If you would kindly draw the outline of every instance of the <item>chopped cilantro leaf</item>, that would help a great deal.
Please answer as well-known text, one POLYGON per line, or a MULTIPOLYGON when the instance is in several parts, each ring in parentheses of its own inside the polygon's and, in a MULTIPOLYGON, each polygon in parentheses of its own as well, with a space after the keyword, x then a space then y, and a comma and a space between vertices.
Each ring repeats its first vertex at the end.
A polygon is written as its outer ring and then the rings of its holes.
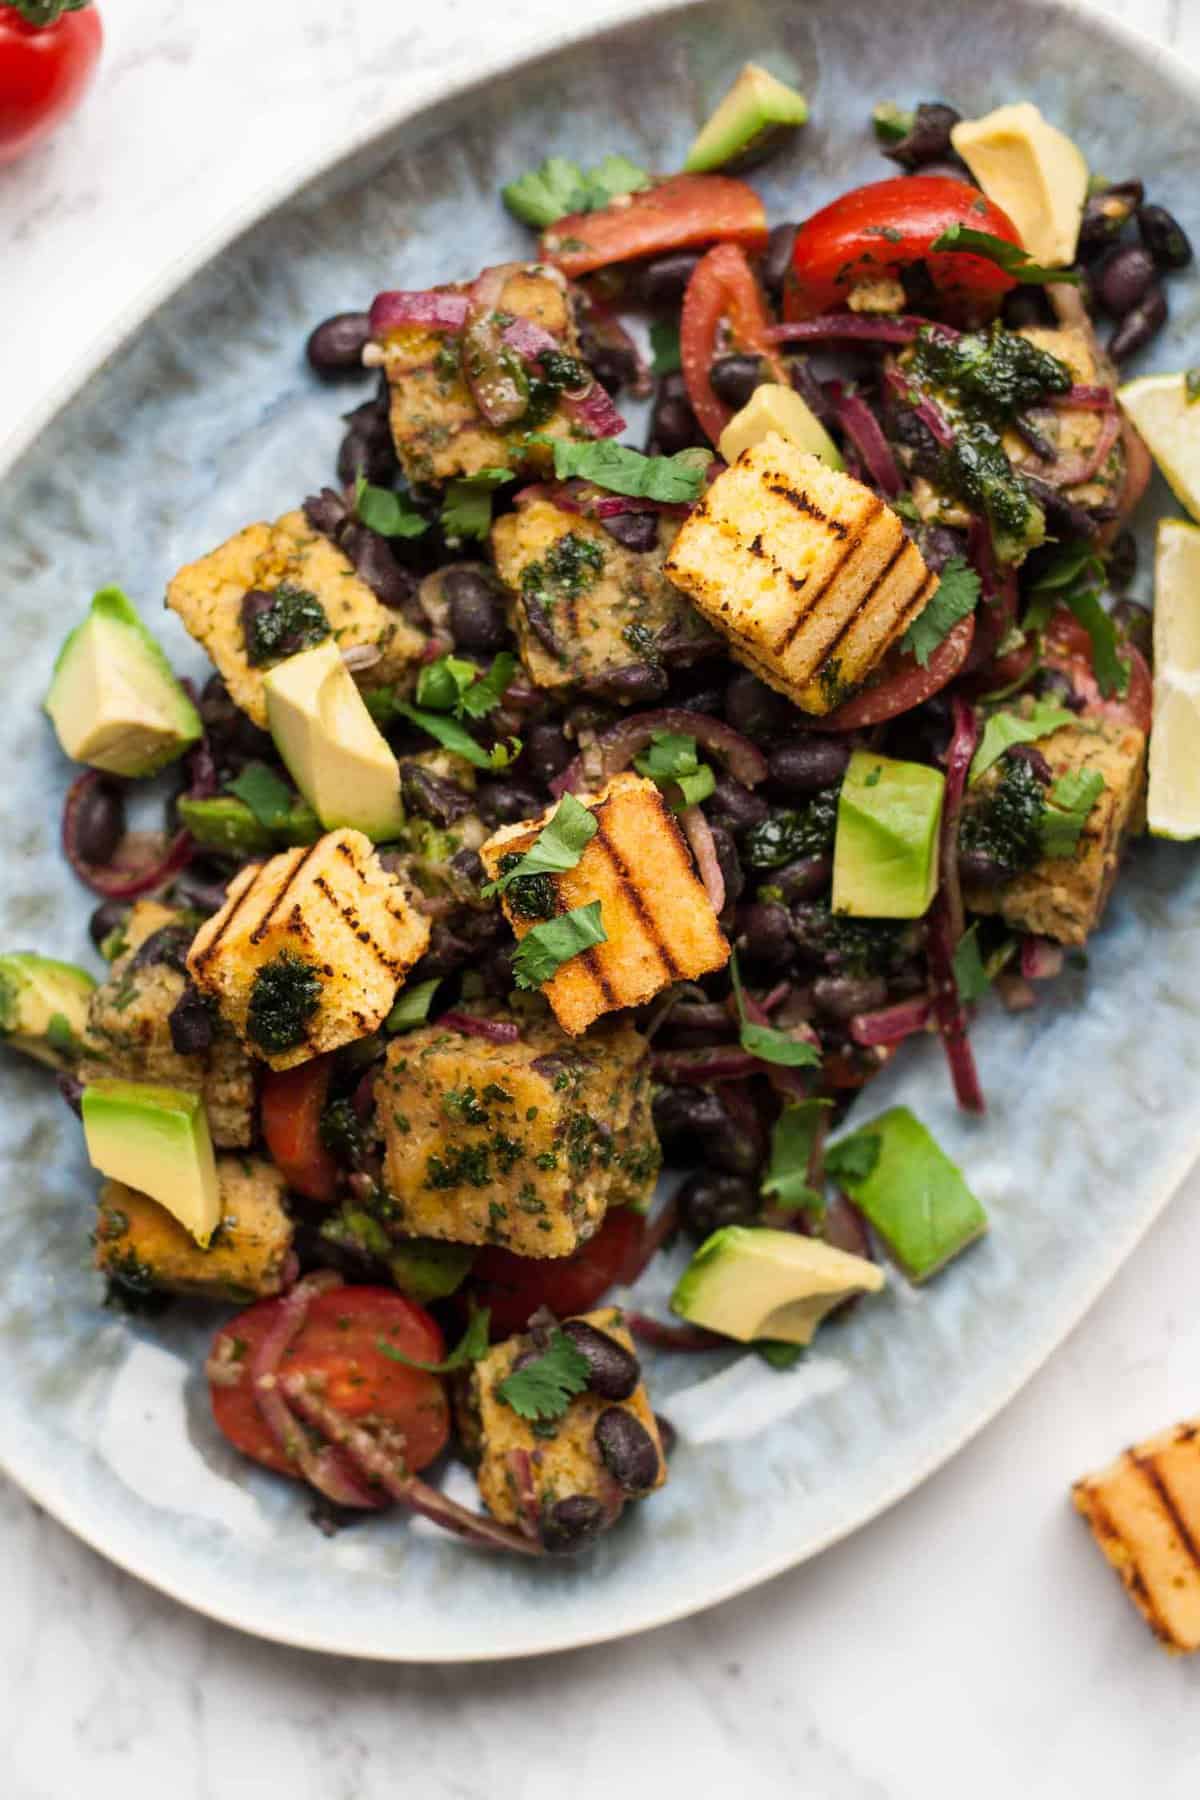
POLYGON ((532 927, 521 940, 513 959, 513 972, 517 987, 526 989, 539 988, 552 978, 565 963, 594 946, 608 941, 601 919, 601 903, 597 900, 532 927))
POLYGON ((408 496, 371 484, 360 473, 355 488, 355 511, 360 522, 383 536, 401 538, 415 538, 428 530, 431 521, 412 504, 408 496))
POLYGON ((990 981, 980 953, 978 941, 978 924, 971 926, 959 940, 953 955, 953 970, 959 999, 965 1004, 978 1000, 989 991, 990 981))
POLYGON ((669 503, 689 503, 697 499, 703 490, 711 453, 702 449, 686 449, 672 456, 647 456, 637 450, 608 440, 577 440, 558 438, 553 440, 556 478, 563 481, 578 476, 612 492, 669 503))
POLYGON ((551 1336, 548 1348, 540 1355, 504 1378, 496 1387, 496 1395, 526 1421, 552 1421, 564 1416, 572 1398, 586 1390, 590 1372, 588 1361, 564 1332, 557 1328, 551 1336))
POLYGON ((1079 721, 1076 715, 1049 699, 1037 699, 1027 714, 1010 711, 998 711, 988 719, 969 771, 969 784, 974 785, 991 766, 1013 745, 1036 741, 1067 725, 1077 725, 1079 721))
POLYGON ((786 1067, 819 1067, 821 1060, 820 1050, 813 1043, 793 1037, 785 1031, 747 1021, 737 953, 731 957, 730 967, 740 1021, 739 1041, 742 1049, 759 1060, 786 1067))
POLYGON ((715 788, 715 777, 710 767, 699 760, 695 738, 688 734, 654 731, 651 746, 635 758, 635 766, 639 772, 660 786, 673 785, 680 790, 683 806, 698 805, 712 794, 715 788))
POLYGON ((476 679, 478 674, 475 664, 448 654, 421 668, 416 689, 416 700, 419 705, 440 712, 457 711, 463 695, 476 679))
POLYGON ((826 1175, 838 1185, 852 1184, 866 1181, 874 1171, 881 1153, 881 1141, 879 1135, 864 1129, 854 1133, 827 1148, 825 1158, 826 1175))
POLYGON ((903 635, 901 649, 912 653, 921 667, 927 666, 930 658, 954 625, 975 609, 980 595, 980 578, 960 556, 948 560, 941 574, 939 584, 932 597, 903 635))
POLYGON ((447 539, 486 538, 492 523, 492 489, 516 478, 509 469, 487 468, 471 476, 453 480, 447 485, 441 511, 442 530, 447 539))
POLYGON ((956 222, 941 233, 930 246, 932 251, 969 253, 992 262, 1024 284, 1062 283, 1078 286, 1079 275, 1067 269, 1043 267, 1035 262, 1023 248, 993 234, 975 229, 956 222))
POLYGON ((565 873, 577 865, 586 847, 598 830, 598 822, 594 813, 569 793, 562 796, 553 814, 526 853, 509 869, 481 890, 485 898, 504 893, 514 881, 532 876, 565 873))
POLYGON ((431 1009, 433 998, 442 978, 437 977, 401 990, 384 1022, 384 1030, 393 1034, 408 1030, 425 1022, 431 1009))
POLYGON ((500 702, 511 681, 516 669, 516 658, 509 652, 500 652, 494 659, 487 675, 478 677, 472 685, 461 695, 459 704, 462 713, 473 719, 480 719, 492 711, 500 702))
POLYGON ((287 821, 295 801, 294 792, 268 766, 260 762, 251 762, 244 767, 235 778, 228 782, 226 791, 232 793, 246 805, 258 823, 270 831, 282 829, 287 821))
POLYGON ((1073 615, 1087 631, 1090 640, 1092 667, 1102 694, 1107 697, 1115 694, 1124 695, 1129 687, 1130 661, 1119 653, 1116 625, 1101 604, 1098 593, 1092 590, 1070 592, 1065 600, 1073 615))
POLYGON ((681 368, 681 350, 679 326, 673 320, 654 320, 650 327, 651 363, 652 374, 661 377, 676 372, 681 368))
POLYGON ((1064 858, 1073 855, 1088 818, 1106 784, 1103 776, 1097 769, 1066 771, 1050 788, 1041 821, 1041 841, 1044 854, 1049 858, 1064 858))
POLYGON ((809 1170, 816 1136, 824 1114, 831 1104, 828 1100, 816 1099, 785 1105, 773 1129, 768 1174, 762 1185, 764 1195, 772 1196, 780 1207, 810 1212, 819 1217, 825 1210, 824 1195, 809 1184, 809 1170))
POLYGON ((462 1337, 444 1361, 434 1363, 419 1361, 408 1356, 381 1336, 376 1341, 376 1349, 386 1357, 405 1366, 434 1374, 448 1374, 479 1360, 488 1352, 490 1312, 487 1308, 477 1309, 472 1305, 468 1324, 462 1337))
POLYGON ((570 213, 603 208, 619 195, 639 191, 650 185, 650 179, 644 170, 623 156, 608 156, 595 168, 587 173, 576 163, 563 157, 550 157, 536 168, 503 187, 501 193, 504 204, 515 217, 538 229, 545 228, 570 213))
POLYGON ((507 768, 521 752, 521 740, 511 737, 507 744, 497 743, 488 750, 483 748, 462 725, 446 715, 418 708, 406 702, 397 700, 393 704, 393 714, 405 717, 449 750, 463 756, 477 768, 496 771, 507 768))

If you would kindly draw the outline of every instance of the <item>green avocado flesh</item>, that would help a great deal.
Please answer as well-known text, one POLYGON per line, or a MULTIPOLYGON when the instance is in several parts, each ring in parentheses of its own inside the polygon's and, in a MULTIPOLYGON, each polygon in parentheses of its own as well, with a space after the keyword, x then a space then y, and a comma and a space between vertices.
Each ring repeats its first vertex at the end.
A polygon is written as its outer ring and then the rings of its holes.
POLYGON ((334 643, 330 641, 286 659, 268 672, 264 680, 269 726, 275 744, 294 781, 326 829, 351 827, 380 842, 394 841, 404 824, 398 761, 371 717, 334 643))
POLYGON ((672 1310, 682 1318, 743 1343, 765 1338, 794 1345, 808 1345, 824 1315, 855 1293, 878 1291, 884 1284, 884 1273, 873 1263, 833 1248, 821 1241, 774 1229, 730 1226, 718 1230, 701 1245, 678 1282, 669 1302, 672 1310))
POLYGON ((747 62, 732 87, 694 141, 684 165, 685 172, 696 173, 731 167, 746 169, 772 153, 779 139, 807 121, 809 109, 805 97, 758 65, 747 62))
POLYGON ((173 673, 162 650, 143 625, 134 606, 121 590, 111 586, 96 593, 87 618, 68 635, 59 653, 44 705, 67 756, 114 775, 133 778, 154 775, 201 739, 201 723, 195 708, 173 673))
POLYGON ((846 1143, 876 1139, 879 1148, 865 1177, 842 1170, 833 1177, 865 1215, 905 1273, 916 1283, 926 1280, 988 1229, 988 1215, 968 1188, 958 1167, 949 1159, 919 1120, 906 1108, 896 1106, 829 1150, 831 1161, 843 1162, 846 1143))
POLYGON ((169 1211, 203 1248, 207 1246, 221 1218, 218 1177, 205 1109, 199 1096, 176 1088, 116 1080, 88 1083, 82 1095, 83 1124, 89 1160, 103 1174, 151 1197, 169 1211))
POLYGON ((232 796, 223 795, 207 799, 180 797, 177 806, 180 822, 201 847, 241 857, 268 855, 280 849, 314 843, 322 834, 321 823, 307 802, 298 800, 278 827, 263 825, 244 802, 232 796))
POLYGON ((851 758, 839 798, 834 854, 832 905, 833 912, 878 919, 914 919, 926 913, 938 883, 938 844, 945 782, 941 773, 924 765, 894 760, 870 752, 856 751, 851 758))
POLYGON ((90 997, 97 984, 93 976, 83 969, 30 952, 0 954, 0 1035, 10 1046, 56 1069, 68 1069, 79 1055, 86 1030, 90 997))

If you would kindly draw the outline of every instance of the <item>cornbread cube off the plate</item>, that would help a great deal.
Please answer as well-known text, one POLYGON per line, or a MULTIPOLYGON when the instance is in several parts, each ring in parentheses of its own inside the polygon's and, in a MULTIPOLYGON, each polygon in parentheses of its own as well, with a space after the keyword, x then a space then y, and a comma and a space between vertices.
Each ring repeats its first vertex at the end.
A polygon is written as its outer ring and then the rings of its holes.
MULTIPOLYGON (((462 372, 457 335, 410 325, 389 332, 379 345, 391 394, 390 419, 396 451, 407 478, 414 482, 441 482, 495 467, 550 467, 552 453, 546 445, 526 442, 532 428, 539 436, 562 437, 576 436, 570 417, 560 402, 533 426, 527 416, 505 433, 483 420, 462 372)), ((578 345, 565 285, 555 272, 535 264, 513 269, 500 291, 496 310, 531 321, 556 336, 565 355, 578 356, 578 345)), ((461 287, 447 287, 441 292, 463 292, 461 287)))
POLYGON ((285 1178, 272 1164, 261 1158, 222 1156, 217 1159, 222 1218, 208 1248, 203 1249, 161 1204, 118 1181, 107 1181, 101 1191, 94 1242, 96 1268, 137 1290, 156 1289, 240 1302, 281 1292, 292 1244, 293 1225, 284 1205, 285 1178))
MULTIPOLYGON (((537 1511, 543 1519, 558 1502, 578 1496, 599 1500, 612 1516, 627 1498, 607 1468, 596 1441, 596 1422, 612 1407, 628 1412, 647 1433, 658 1455, 658 1474, 642 1492, 650 1492, 666 1483, 667 1467, 658 1426, 643 1381, 626 1400, 615 1401, 587 1392, 573 1398, 563 1416, 552 1424, 525 1421, 497 1392, 519 1356, 532 1347, 532 1339, 523 1335, 499 1343, 473 1367, 464 1408, 468 1416, 465 1438, 479 1447, 477 1478, 484 1503, 495 1518, 510 1525, 521 1522, 520 1473, 525 1457, 537 1511)), ((604 1308, 580 1316, 583 1322, 615 1339, 630 1355, 637 1354, 618 1308, 604 1308)))
POLYGON ((626 1022, 599 1029, 583 1044, 573 1043, 545 1016, 523 1021, 519 1040, 501 1044, 431 1024, 394 1041, 375 1086, 377 1126, 384 1138, 389 1224, 408 1234, 471 1244, 500 1244, 521 1255, 543 1258, 569 1255, 596 1232, 610 1203, 646 1204, 661 1160, 649 1113, 649 1063, 645 1040, 626 1022))
POLYGON ((727 640, 732 655, 808 713, 828 713, 859 685, 919 614, 939 585, 895 513, 864 485, 771 432, 720 475, 684 523, 666 560, 666 573, 727 640))
POLYGON ((525 668, 536 686, 554 691, 585 681, 589 691, 622 700, 622 674, 632 668, 658 667, 665 651, 673 660, 711 648, 716 641, 710 629, 664 574, 665 555, 676 533, 674 520, 660 519, 658 548, 639 553, 622 547, 595 521, 565 512, 549 501, 539 500, 501 517, 492 529, 492 547, 498 573, 509 590, 509 612, 525 668))
POLYGON ((215 999, 222 1015, 251 1054, 283 1070, 371 1033, 387 1015, 406 972, 424 952, 429 939, 429 921, 413 907, 400 883, 382 867, 367 837, 344 828, 327 834, 316 843, 243 868, 229 885, 225 906, 199 928, 188 954, 188 968, 197 986, 215 999))
POLYGON ((1073 1504, 1087 1520, 1100 1547, 1157 1637, 1174 1653, 1200 1650, 1200 1421, 1178 1425, 1125 1451, 1111 1466, 1074 1484, 1073 1504))
MULTIPOLYGON (((573 869, 551 877, 557 914, 599 901, 606 940, 565 962, 542 988, 562 1028, 576 1036, 605 1012, 642 1003, 675 981, 694 978, 723 967, 731 953, 677 823, 654 783, 630 772, 615 775, 598 794, 577 796, 596 816, 599 828, 573 869)), ((489 877, 496 878, 504 856, 527 851, 555 809, 551 808, 539 818, 501 828, 483 846, 480 853, 489 877)), ((517 916, 506 894, 503 908, 519 940, 537 922, 517 916)))
POLYGON ((379 650, 379 661, 356 672, 356 679, 366 689, 395 683, 419 661, 425 640, 401 615, 384 607, 341 549, 311 526, 299 509, 271 523, 253 523, 207 555, 181 569, 167 587, 167 603, 216 664, 235 702, 263 730, 268 726, 263 680, 266 666, 253 664, 248 653, 242 615, 242 601, 249 590, 274 593, 284 585, 301 591, 319 604, 340 650, 369 647, 379 650))
POLYGON ((251 1145, 255 1134, 256 1081, 254 1068, 230 1028, 217 1021, 210 1046, 187 1056, 175 1051, 169 1019, 186 990, 185 959, 194 928, 182 911, 145 899, 135 903, 123 928, 123 949, 113 963, 108 979, 95 989, 90 999, 85 1051, 77 1073, 83 1082, 117 1078, 180 1088, 203 1097, 213 1142, 220 1147, 239 1148, 251 1145))
MULTIPOLYGON (((1012 928, 1053 939, 1065 945, 1082 946, 1099 923, 1117 874, 1123 842, 1141 818, 1147 739, 1136 727, 1098 719, 1078 726, 1065 726, 1036 744, 1056 779, 1071 771, 1095 770, 1106 782, 1089 815, 1074 851, 1069 857, 1045 858, 1000 886, 966 885, 963 896, 970 911, 999 914, 1012 928)), ((963 820, 988 804, 1002 781, 1005 761, 1002 757, 968 792, 963 820)))

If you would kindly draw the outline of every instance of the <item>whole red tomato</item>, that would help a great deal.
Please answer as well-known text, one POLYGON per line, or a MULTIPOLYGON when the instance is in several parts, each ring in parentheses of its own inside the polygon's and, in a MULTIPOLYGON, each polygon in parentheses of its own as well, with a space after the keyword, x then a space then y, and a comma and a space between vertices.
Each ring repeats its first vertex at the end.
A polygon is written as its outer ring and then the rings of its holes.
POLYGON ((100 56, 103 34, 99 15, 88 0, 0 0, 0 164, 12 161, 51 132, 77 105, 90 81, 100 56))

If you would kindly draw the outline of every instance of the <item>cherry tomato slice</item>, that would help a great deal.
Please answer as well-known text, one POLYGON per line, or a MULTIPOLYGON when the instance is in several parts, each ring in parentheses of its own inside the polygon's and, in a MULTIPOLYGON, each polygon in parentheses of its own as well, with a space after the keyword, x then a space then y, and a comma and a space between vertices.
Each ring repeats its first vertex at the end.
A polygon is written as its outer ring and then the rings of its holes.
MULTIPOLYGON (((322 1377, 326 1401, 350 1420, 383 1422, 404 1434, 408 1464, 415 1471, 426 1467, 443 1449, 450 1429, 449 1405, 441 1378, 391 1360, 379 1346, 384 1341, 418 1361, 437 1362, 445 1358, 444 1338, 435 1321, 422 1308, 390 1289, 344 1286, 324 1292, 311 1303, 303 1327, 281 1360, 280 1371, 322 1377)), ((210 1383, 213 1417, 225 1437, 243 1454, 280 1473, 295 1477, 297 1472, 266 1426, 254 1398, 250 1375, 255 1354, 276 1319, 279 1300, 258 1302, 221 1328, 213 1344, 213 1359, 223 1364, 222 1343, 236 1346, 236 1356, 224 1365, 242 1372, 236 1383, 210 1383)))
POLYGON ((1093 669, 1091 643, 1088 631, 1067 611, 1059 607, 1052 615, 1046 629, 1043 662, 1046 667, 1057 669, 1069 679, 1075 691, 1084 701, 1083 716, 1102 719, 1124 726, 1133 726, 1147 735, 1151 729, 1153 709, 1153 679, 1145 659, 1135 646, 1127 642, 1120 646, 1121 654, 1129 660, 1129 678, 1125 694, 1103 695, 1093 669))
POLYGON ((881 679, 813 723, 821 730, 855 730, 882 723, 914 708, 937 693, 959 674, 969 654, 975 631, 975 614, 969 614, 954 625, 923 667, 908 653, 886 659, 881 679))
POLYGON ((320 1121, 327 1099, 332 1067, 330 1056, 321 1056, 283 1072, 269 1071, 264 1078, 261 1101, 262 1128, 268 1151, 292 1189, 312 1200, 329 1203, 334 1199, 338 1172, 337 1163, 320 1140, 320 1121))
POLYGON ((913 263, 924 262, 935 287, 947 304, 976 316, 990 317, 1016 281, 993 262, 969 253, 930 250, 937 237, 956 223, 997 236, 1021 248, 1021 239, 1010 217, 972 186, 948 176, 899 177, 863 186, 839 198, 803 222, 796 236, 791 273, 785 286, 784 315, 791 321, 825 313, 846 300, 853 286, 866 280, 898 276, 913 263))
POLYGON ((742 181, 723 175, 682 174, 669 177, 618 205, 587 213, 571 214, 555 222, 541 237, 541 255, 573 279, 607 265, 719 241, 731 242, 756 250, 765 246, 768 230, 764 204, 754 190, 742 181))
POLYGON ((727 319, 737 348, 769 357, 774 365, 777 359, 767 336, 769 320, 758 286, 743 250, 725 242, 708 251, 692 273, 684 298, 680 329, 681 362, 689 399, 703 429, 715 445, 733 413, 717 396, 710 380, 710 367, 715 354, 720 323, 727 319))
POLYGON ((53 24, 37 26, 26 22, 14 6, 0 4, 0 165, 14 159, 50 133, 77 105, 93 76, 101 51, 103 33, 100 18, 94 6, 62 13, 53 24))
POLYGON ((502 1338, 524 1329, 531 1314, 544 1304, 558 1317, 573 1316, 593 1308, 609 1288, 626 1279, 636 1266, 645 1228, 643 1217, 625 1206, 610 1211, 599 1231, 586 1245, 569 1257, 552 1259, 528 1259, 498 1247, 486 1247, 477 1258, 471 1274, 471 1290, 478 1303, 491 1309, 492 1338, 502 1338))

